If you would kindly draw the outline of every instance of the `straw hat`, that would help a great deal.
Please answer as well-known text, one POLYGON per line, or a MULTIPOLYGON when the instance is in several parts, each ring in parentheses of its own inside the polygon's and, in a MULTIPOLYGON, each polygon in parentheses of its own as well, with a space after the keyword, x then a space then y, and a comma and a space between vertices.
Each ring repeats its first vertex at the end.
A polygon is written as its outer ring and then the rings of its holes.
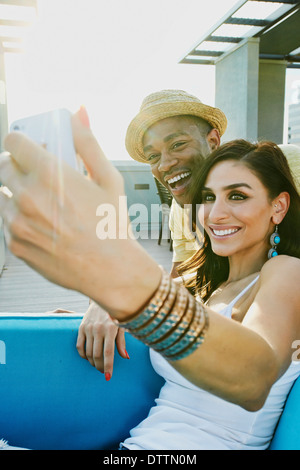
POLYGON ((292 173, 294 177, 297 188, 300 193, 300 146, 295 145, 291 144, 282 144, 278 146, 282 151, 287 159, 292 173))
POLYGON ((227 119, 223 112, 217 108, 211 107, 202 103, 198 98, 181 90, 164 90, 150 94, 144 99, 141 106, 140 111, 137 115, 131 122, 128 127, 125 142, 126 148, 130 156, 134 159, 147 164, 143 151, 143 137, 148 128, 157 122, 163 119, 175 116, 184 115, 190 115, 199 117, 206 121, 219 131, 220 135, 223 135, 227 126, 227 119))

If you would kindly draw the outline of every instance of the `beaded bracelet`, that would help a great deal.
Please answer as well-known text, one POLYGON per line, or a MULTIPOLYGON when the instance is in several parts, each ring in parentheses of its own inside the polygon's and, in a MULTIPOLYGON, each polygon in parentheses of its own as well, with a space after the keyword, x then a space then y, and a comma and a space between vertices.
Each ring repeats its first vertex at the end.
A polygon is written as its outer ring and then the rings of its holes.
MULTIPOLYGON (((150 333, 152 333, 157 327, 163 323, 170 312, 173 311, 175 305, 178 301, 176 286, 174 283, 171 283, 170 288, 169 294, 161 307, 158 311, 156 315, 150 317, 150 320, 148 320, 146 326, 142 328, 135 329, 131 329, 131 332, 139 335, 139 337, 148 337, 150 333)), ((148 315, 149 313, 148 308, 145 314, 148 315)))
POLYGON ((134 336, 162 355, 170 361, 182 359, 190 354, 203 343, 208 326, 208 315, 205 307, 200 303, 183 287, 176 284, 165 271, 162 271, 162 278, 159 286, 146 308, 131 320, 126 322, 117 322, 118 325, 126 329, 134 336))
MULTIPOLYGON (((160 284, 157 290, 147 306, 144 310, 131 320, 127 322, 121 322, 117 321, 116 323, 120 326, 126 329, 130 329, 131 332, 137 330, 147 324, 149 320, 153 320, 153 317, 156 316, 162 306, 168 297, 169 297, 172 284, 170 276, 162 269, 162 276, 160 284)), ((173 289, 174 296, 177 290, 173 289)))
MULTIPOLYGON (((159 313, 163 315, 163 320, 159 327, 155 328, 151 334, 146 336, 144 342, 149 345, 155 345, 167 334, 174 328, 179 324, 186 309, 187 303, 187 298, 183 289, 179 289, 176 293, 175 301, 172 308, 165 309, 164 305, 159 313)), ((134 332, 139 338, 140 338, 139 332, 134 332)))
POLYGON ((193 305, 189 302, 189 298, 190 297, 186 296, 187 303, 187 307, 184 315, 180 318, 180 322, 175 325, 171 323, 171 318, 166 319, 166 324, 169 324, 169 334, 159 342, 155 344, 155 350, 164 354, 164 350, 168 349, 171 344, 177 343, 181 338, 187 331, 191 324, 194 317, 194 310, 193 305))
POLYGON ((192 353, 194 351, 203 343, 208 326, 208 317, 206 309, 198 302, 196 301, 196 311, 193 323, 187 333, 183 338, 174 345, 161 353, 165 358, 171 361, 181 359, 192 353))

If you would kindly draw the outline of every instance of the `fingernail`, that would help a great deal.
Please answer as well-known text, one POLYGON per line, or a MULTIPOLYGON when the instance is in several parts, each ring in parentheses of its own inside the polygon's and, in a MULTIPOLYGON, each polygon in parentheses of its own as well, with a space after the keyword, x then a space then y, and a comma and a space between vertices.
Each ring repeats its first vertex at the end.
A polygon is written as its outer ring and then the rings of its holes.
POLYGON ((129 355, 126 349, 125 350, 125 354, 128 360, 129 359, 130 359, 129 355))
POLYGON ((108 381, 111 379, 111 374, 107 372, 105 374, 105 380, 108 381))
POLYGON ((85 106, 81 105, 79 110, 79 114, 80 120, 83 125, 88 128, 90 128, 90 124, 89 119, 85 106))

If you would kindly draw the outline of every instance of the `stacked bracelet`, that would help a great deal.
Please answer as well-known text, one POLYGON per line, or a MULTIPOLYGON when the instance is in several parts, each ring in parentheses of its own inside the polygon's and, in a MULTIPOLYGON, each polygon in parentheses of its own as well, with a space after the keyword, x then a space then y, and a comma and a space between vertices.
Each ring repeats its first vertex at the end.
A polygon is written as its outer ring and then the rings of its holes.
POLYGON ((201 345, 204 340, 208 325, 208 316, 205 307, 200 303, 183 287, 176 284, 165 271, 162 271, 162 276, 160 284, 156 292, 145 309, 128 322, 119 322, 118 324, 129 331, 132 335, 143 342, 166 358, 171 361, 182 359, 190 354, 201 345))

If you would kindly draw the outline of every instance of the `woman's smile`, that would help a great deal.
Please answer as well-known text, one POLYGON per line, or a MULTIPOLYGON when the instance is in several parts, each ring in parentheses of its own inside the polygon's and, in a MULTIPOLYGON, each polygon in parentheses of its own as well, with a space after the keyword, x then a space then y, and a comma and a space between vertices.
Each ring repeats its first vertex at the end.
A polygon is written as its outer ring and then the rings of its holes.
POLYGON ((233 235, 234 235, 241 229, 238 227, 231 227, 221 226, 213 227, 215 226, 210 226, 209 228, 212 235, 213 236, 217 238, 221 238, 222 239, 230 237, 233 235))

